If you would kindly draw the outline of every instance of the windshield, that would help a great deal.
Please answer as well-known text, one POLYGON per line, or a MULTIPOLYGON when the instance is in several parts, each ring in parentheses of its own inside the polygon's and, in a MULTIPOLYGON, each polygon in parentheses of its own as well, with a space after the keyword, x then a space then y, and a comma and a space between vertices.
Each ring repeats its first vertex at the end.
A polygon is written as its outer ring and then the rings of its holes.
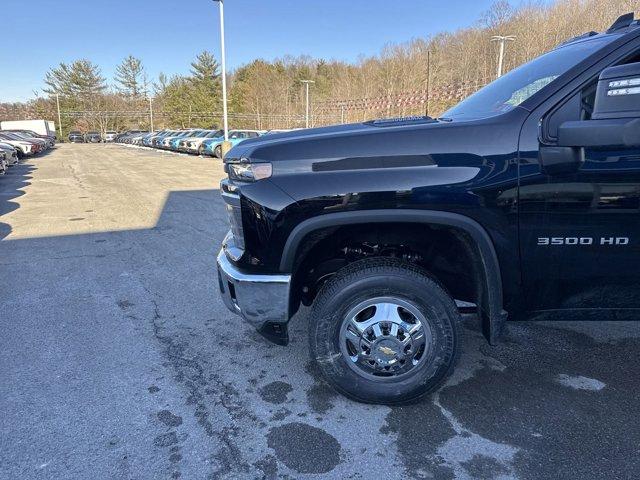
POLYGON ((507 112, 518 106, 537 92, 612 40, 609 36, 568 45, 549 52, 509 72, 483 88, 440 116, 445 119, 470 118, 484 118, 507 112))
POLYGON ((3 135, 2 133, 3 138, 11 139, 14 140, 22 140, 23 138, 15 134, 8 133, 4 133, 3 135))

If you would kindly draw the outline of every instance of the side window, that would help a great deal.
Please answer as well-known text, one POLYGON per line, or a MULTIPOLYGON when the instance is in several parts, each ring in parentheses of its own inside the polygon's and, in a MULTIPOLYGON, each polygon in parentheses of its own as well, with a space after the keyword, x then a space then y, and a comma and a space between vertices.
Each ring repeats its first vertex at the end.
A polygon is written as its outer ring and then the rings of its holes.
POLYGON ((572 97, 547 117, 543 122, 543 138, 546 143, 554 143, 557 139, 558 127, 563 123, 567 121, 580 120, 582 116, 582 109, 581 105, 582 101, 582 91, 580 91, 572 96, 572 97))

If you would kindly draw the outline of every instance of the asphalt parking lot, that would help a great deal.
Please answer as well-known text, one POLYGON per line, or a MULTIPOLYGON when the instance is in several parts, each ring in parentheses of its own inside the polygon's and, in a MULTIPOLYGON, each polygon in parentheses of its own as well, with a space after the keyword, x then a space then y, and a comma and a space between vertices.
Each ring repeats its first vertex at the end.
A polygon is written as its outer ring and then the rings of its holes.
POLYGON ((219 161, 108 145, 61 145, 44 157, 28 160, 0 178, 0 407, 0 479, 285 478, 394 479, 507 478, 636 478, 640 477, 640 323, 512 323, 502 344, 492 348, 481 339, 474 316, 466 318, 464 353, 455 376, 431 398, 414 406, 394 408, 356 404, 336 395, 321 382, 308 358, 305 311, 292 320, 292 344, 286 348, 269 344, 223 307, 216 290, 215 254, 228 226, 217 185, 224 172, 219 161))

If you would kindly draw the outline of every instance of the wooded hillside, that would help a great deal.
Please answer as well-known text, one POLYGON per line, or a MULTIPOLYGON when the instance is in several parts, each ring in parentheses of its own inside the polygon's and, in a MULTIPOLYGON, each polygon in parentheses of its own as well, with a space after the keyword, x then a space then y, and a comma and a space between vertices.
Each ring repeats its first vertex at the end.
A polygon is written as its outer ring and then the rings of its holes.
MULTIPOLYGON (((490 41, 494 35, 513 35, 515 40, 506 44, 503 71, 509 70, 549 50, 569 38, 591 30, 603 31, 620 15, 638 9, 639 0, 560 0, 551 4, 533 1, 514 9, 505 0, 499 0, 473 26, 454 32, 448 32, 387 46, 377 56, 364 58, 353 64, 309 57, 284 57, 273 61, 258 59, 230 73, 230 128, 288 128, 304 126, 304 79, 316 81, 311 87, 313 125, 360 121, 368 118, 422 114, 437 115, 496 77, 499 43, 490 41)), ((111 84, 101 76, 99 67, 86 60, 56 67, 47 74, 48 89, 42 96, 26 104, 0 105, 0 118, 31 117, 56 119, 54 91, 59 91, 64 127, 118 129, 149 126, 149 101, 142 92, 148 92, 152 98, 156 127, 217 126, 221 123, 221 98, 218 65, 210 54, 204 52, 193 62, 190 76, 162 76, 154 81, 146 77, 142 61, 131 56, 124 60, 111 84), (77 83, 68 87, 49 82, 60 74, 59 81, 77 83), (93 85, 82 75, 83 71, 93 77, 93 85), (81 71, 72 70, 75 63, 81 71)))

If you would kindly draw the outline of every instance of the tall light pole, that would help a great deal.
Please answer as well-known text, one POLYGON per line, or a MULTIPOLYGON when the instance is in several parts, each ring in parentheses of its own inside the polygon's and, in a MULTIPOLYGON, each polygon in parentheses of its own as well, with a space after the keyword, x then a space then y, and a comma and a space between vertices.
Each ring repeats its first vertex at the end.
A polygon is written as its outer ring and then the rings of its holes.
POLYGON ((58 120, 60 135, 60 140, 58 141, 62 142, 63 140, 63 136, 61 120, 60 105, 59 99, 59 95, 60 94, 56 93, 56 100, 57 108, 58 120))
POLYGON ((512 35, 506 36, 493 36, 491 39, 492 42, 500 42, 499 51, 499 58, 498 63, 497 78, 502 76, 504 57, 505 43, 510 41, 514 41, 516 37, 512 35))
POLYGON ((150 115, 150 129, 153 134, 154 131, 153 113, 153 109, 152 100, 151 96, 147 95, 148 101, 149 101, 150 115))
POLYGON ((315 81, 309 80, 301 80, 301 83, 305 84, 306 94, 306 111, 305 120, 306 128, 309 128, 310 124, 310 112, 309 91, 309 85, 315 83, 315 81))
POLYGON ((224 138, 225 142, 228 142, 228 122, 227 101, 226 78, 226 71, 224 31, 224 11, 223 0, 212 0, 219 4, 220 30, 221 61, 222 77, 223 110, 223 120, 224 138))

